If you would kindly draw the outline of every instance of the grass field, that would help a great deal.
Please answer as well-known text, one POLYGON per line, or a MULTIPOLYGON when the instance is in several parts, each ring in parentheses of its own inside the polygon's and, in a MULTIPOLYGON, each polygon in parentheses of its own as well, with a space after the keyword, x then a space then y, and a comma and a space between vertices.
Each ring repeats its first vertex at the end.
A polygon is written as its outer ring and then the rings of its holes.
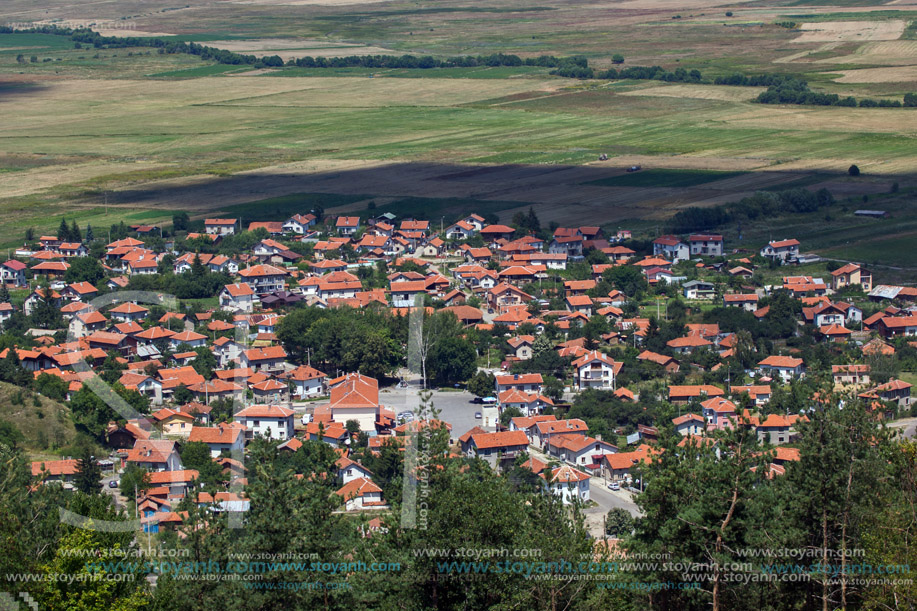
MULTIPOLYGON (((77 49, 63 36, 0 34, 0 204, 7 216, 0 228, 0 246, 17 246, 26 227, 53 231, 63 215, 98 228, 145 214, 144 222, 167 221, 176 208, 199 217, 213 212, 277 218, 318 202, 328 210, 367 212, 368 200, 404 214, 445 215, 476 209, 491 210, 507 221, 517 208, 534 207, 543 221, 658 224, 680 207, 716 205, 764 188, 817 187, 833 180, 845 197, 876 193, 897 180, 905 192, 915 184, 917 113, 912 109, 861 109, 758 105, 750 102, 762 89, 648 81, 586 82, 556 78, 540 67, 482 67, 441 70, 311 69, 213 65, 194 56, 159 54, 153 49, 77 49), (860 182, 837 182, 854 162, 865 172, 860 182), (622 171, 633 163, 645 168, 634 175, 622 171)), ((908 39, 917 7, 864 0, 738 2, 726 8, 711 0, 539 2, 536 7, 518 0, 418 4, 397 1, 346 5, 322 0, 303 7, 281 2, 193 3, 178 8, 162 0, 65 6, 51 0, 10 0, 0 7, 0 22, 59 19, 72 23, 96 23, 108 33, 170 33, 173 40, 208 43, 245 52, 281 52, 286 56, 380 51, 436 55, 514 53, 522 56, 583 54, 598 68, 610 66, 612 53, 624 53, 625 64, 701 70, 707 80, 722 74, 775 72, 803 76, 820 90, 846 95, 898 98, 913 90, 917 53, 908 39), (798 23, 792 30, 774 24, 787 19, 798 23)), ((885 228, 833 213, 835 220, 792 219, 787 226, 823 249, 841 248, 833 227, 845 227, 865 243, 885 228)), ((910 214, 903 208, 877 257, 901 261, 910 214)), ((765 237, 766 222, 759 228, 742 228, 746 239, 765 237)))

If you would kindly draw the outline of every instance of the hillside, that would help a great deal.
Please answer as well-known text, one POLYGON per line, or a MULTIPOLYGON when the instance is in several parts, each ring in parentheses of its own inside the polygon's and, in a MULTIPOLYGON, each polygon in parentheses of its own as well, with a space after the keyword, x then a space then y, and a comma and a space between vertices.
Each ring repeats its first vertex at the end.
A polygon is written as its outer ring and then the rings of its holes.
POLYGON ((62 404, 42 396, 24 391, 11 384, 0 382, 0 421, 6 421, 15 425, 25 438, 22 446, 34 453, 46 453, 71 443, 77 433, 70 417, 69 408, 62 404), (38 406, 34 403, 38 399, 38 406))

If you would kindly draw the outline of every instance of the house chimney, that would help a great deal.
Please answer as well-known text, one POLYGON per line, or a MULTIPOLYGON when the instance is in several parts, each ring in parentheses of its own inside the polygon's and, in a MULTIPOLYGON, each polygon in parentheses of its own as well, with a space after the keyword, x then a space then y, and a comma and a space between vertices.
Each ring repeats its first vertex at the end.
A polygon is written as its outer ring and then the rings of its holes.
POLYGON ((595 437, 596 441, 601 442, 602 440, 602 435, 600 434, 596 434, 595 437))

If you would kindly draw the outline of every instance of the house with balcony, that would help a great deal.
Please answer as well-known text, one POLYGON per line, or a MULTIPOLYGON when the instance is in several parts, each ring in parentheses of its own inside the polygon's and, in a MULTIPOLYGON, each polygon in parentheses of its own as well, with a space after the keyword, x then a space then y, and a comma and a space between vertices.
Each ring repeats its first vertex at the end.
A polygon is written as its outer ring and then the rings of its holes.
POLYGON ((691 256, 700 256, 719 257, 724 255, 724 243, 723 236, 718 234, 696 234, 689 236, 688 241, 691 256))
POLYGON ((761 249, 759 254, 764 258, 775 261, 782 265, 783 264, 794 263, 798 259, 800 242, 792 238, 788 240, 772 241, 761 249))
POLYGON ((252 438, 256 436, 284 441, 294 436, 294 413, 292 409, 276 405, 252 405, 234 414, 234 420, 246 426, 246 438, 252 438))
POLYGON ((689 259, 691 254, 689 246, 676 237, 669 235, 658 237, 653 242, 653 255, 657 257, 663 257, 673 263, 677 263, 689 259))
POLYGON ((578 390, 594 389, 601 390, 615 390, 615 379, 624 363, 616 362, 610 357, 598 351, 590 351, 574 361, 573 365, 575 373, 575 383, 578 390))

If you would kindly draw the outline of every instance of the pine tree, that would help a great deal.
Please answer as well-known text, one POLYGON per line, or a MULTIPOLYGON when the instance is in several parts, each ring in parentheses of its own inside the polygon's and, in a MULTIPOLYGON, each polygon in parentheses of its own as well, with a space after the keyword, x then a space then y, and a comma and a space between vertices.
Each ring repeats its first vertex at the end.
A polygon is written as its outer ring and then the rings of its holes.
POLYGON ((73 220, 70 228, 69 237, 69 242, 82 242, 82 235, 79 227, 76 221, 73 220))
POLYGON ((0 286, 0 303, 9 303, 11 298, 10 293, 5 283, 1 283, 0 286))
POLYGON ((94 235, 93 230, 91 224, 88 224, 86 230, 85 241, 87 244, 91 244, 94 240, 94 235))
POLYGON ((96 494, 100 492, 102 488, 101 480, 102 478, 101 468, 94 456, 90 455, 90 451, 87 447, 82 452, 77 464, 77 473, 74 480, 74 486, 80 491, 86 494, 96 494))
POLYGON ((69 241, 70 229, 67 224, 66 220, 62 217, 57 233, 57 239, 63 242, 69 241))

